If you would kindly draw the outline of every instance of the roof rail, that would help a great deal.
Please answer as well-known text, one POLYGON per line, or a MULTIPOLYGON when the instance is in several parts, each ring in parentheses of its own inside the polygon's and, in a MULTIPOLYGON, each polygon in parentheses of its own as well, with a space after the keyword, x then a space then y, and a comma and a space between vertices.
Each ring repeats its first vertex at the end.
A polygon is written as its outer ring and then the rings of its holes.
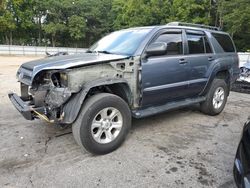
POLYGON ((211 26, 200 24, 187 23, 183 22, 171 22, 166 25, 171 26, 187 26, 201 28, 207 29, 220 31, 222 29, 218 27, 211 26))

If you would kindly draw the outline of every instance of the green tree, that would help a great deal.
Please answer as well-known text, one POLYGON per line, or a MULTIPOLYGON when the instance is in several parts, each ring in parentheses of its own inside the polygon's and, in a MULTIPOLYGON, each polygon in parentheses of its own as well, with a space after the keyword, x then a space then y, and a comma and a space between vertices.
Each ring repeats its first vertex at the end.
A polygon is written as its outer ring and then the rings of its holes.
POLYGON ((4 38, 6 44, 12 44, 13 31, 16 29, 16 26, 13 14, 7 8, 7 1, 3 1, 1 2, 0 11, 0 34, 1 32, 3 37, 4 36, 5 40, 4 38))
POLYGON ((102 36, 115 30, 131 27, 164 24, 174 21, 180 21, 194 23, 208 24, 221 27, 232 35, 239 51, 250 49, 250 45, 248 41, 250 41, 250 11, 249 0, 126 0, 128 1, 120 0, 59 0, 2 0, 0 3, 0 42, 5 44, 48 45, 72 46, 87 47, 102 36))
POLYGON ((51 38, 52 46, 55 47, 56 45, 57 34, 59 34, 65 31, 66 30, 66 26, 64 24, 60 23, 48 23, 50 24, 46 24, 44 27, 45 32, 51 36, 51 38))
POLYGON ((112 25, 112 21, 110 19, 110 14, 112 6, 112 1, 110 0, 100 0, 94 1, 90 0, 86 0, 82 3, 84 4, 82 11, 84 19, 85 18, 87 26, 85 41, 85 45, 83 46, 88 46, 92 44, 94 41, 98 40, 101 36, 105 35, 110 32, 113 31, 112 25))
POLYGON ((114 28, 117 29, 131 27, 136 26, 164 24, 166 20, 168 20, 170 13, 169 15, 170 7, 170 1, 166 0, 167 1, 159 0, 129 0, 125 3, 126 2, 118 0, 114 0, 113 3, 112 12, 117 14, 117 15, 114 21, 114 28))
POLYGON ((246 51, 250 49, 250 7, 249 0, 239 0, 231 1, 233 0, 229 1, 224 1, 223 4, 223 17, 222 19, 224 23, 224 29, 228 31, 234 39, 237 47, 240 50, 246 51))
POLYGON ((69 31, 70 35, 76 42, 85 37, 86 29, 86 22, 84 18, 79 16, 74 15, 69 18, 69 31))
POLYGON ((172 6, 170 11, 171 13, 170 19, 172 20, 186 22, 192 23, 196 23, 209 24, 210 22, 210 17, 209 12, 210 14, 210 8, 211 8, 208 0, 202 0, 204 1, 198 0, 173 0, 172 6))
POLYGON ((46 16, 43 22, 43 29, 46 35, 50 40, 50 42, 54 48, 57 44, 60 45, 60 41, 58 39, 62 38, 63 34, 66 32, 68 32, 67 25, 69 15, 68 14, 68 10, 70 7, 72 3, 66 0, 47 0, 45 4, 44 5, 46 8, 46 16))
POLYGON ((36 40, 37 41, 36 43, 40 46, 42 42, 42 38, 44 37, 43 30, 43 22, 45 19, 47 15, 47 5, 46 1, 35 0, 31 0, 33 1, 32 12, 33 12, 34 26, 34 30, 37 35, 36 40))

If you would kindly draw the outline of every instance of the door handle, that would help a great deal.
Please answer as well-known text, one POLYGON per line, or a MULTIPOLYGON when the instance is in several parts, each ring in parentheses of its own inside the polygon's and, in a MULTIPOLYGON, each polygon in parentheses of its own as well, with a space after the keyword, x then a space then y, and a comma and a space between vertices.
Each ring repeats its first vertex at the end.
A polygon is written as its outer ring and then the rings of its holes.
POLYGON ((213 61, 215 59, 212 57, 208 57, 208 61, 213 61))
POLYGON ((179 62, 179 64, 186 64, 187 63, 186 59, 180 59, 179 62))

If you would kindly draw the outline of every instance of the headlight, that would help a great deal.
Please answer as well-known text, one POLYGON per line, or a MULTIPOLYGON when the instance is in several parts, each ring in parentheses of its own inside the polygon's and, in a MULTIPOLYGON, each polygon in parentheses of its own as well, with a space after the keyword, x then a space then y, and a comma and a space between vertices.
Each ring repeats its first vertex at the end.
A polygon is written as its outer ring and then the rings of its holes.
POLYGON ((54 85, 54 86, 59 87, 67 87, 68 80, 68 76, 67 73, 63 72, 55 72, 57 73, 52 73, 51 75, 51 79, 54 85))
POLYGON ((67 73, 60 73, 60 76, 61 84, 65 87, 69 86, 68 85, 68 77, 67 73))

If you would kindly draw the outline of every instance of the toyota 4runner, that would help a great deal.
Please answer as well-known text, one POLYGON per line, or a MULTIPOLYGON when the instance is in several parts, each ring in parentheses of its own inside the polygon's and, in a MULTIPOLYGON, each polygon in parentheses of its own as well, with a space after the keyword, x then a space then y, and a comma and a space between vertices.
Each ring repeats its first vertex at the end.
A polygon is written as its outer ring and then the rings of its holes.
POLYGON ((131 117, 140 118, 157 114, 165 111, 199 103, 202 112, 209 115, 217 115, 223 110, 232 84, 237 78, 239 74, 237 53, 232 40, 228 34, 214 27, 202 25, 173 22, 166 25, 132 28, 122 30, 111 33, 100 40, 91 47, 84 54, 52 57, 22 64, 17 72, 17 76, 21 89, 21 97, 14 93, 9 93, 9 97, 13 104, 24 117, 29 120, 40 118, 52 123, 58 123, 64 125, 72 124, 73 135, 78 144, 94 154, 104 154, 113 151, 123 143, 131 125, 131 117))

